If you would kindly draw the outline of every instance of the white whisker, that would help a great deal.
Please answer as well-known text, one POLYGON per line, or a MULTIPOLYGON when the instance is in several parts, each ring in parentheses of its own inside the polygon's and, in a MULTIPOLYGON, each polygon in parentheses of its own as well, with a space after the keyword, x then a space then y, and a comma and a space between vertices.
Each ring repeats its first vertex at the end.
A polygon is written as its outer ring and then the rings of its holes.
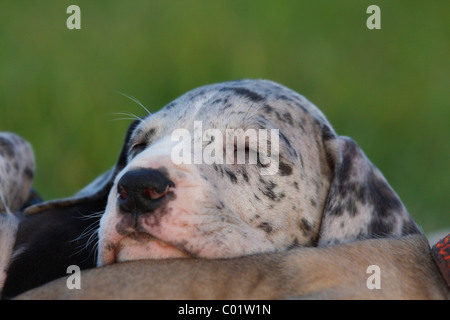
POLYGON ((78 219, 85 220, 101 217, 103 215, 104 211, 97 211, 99 212, 95 212, 87 215, 84 215, 78 219))
MULTIPOLYGON (((95 221, 88 225, 80 235, 76 238, 70 241, 73 242, 79 241, 81 240, 87 236, 89 235, 89 236, 98 229, 99 220, 95 220, 95 221)), ((93 219, 98 217, 101 215, 98 213, 95 214, 91 215, 90 219, 91 218, 93 219)), ((84 217, 80 218, 85 220, 89 219, 88 215, 84 217)))
POLYGON ((136 98, 130 95, 128 95, 124 93, 117 90, 111 89, 113 91, 131 100, 140 106, 146 111, 148 115, 151 115, 152 113, 136 98))
POLYGON ((119 112, 117 113, 110 113, 110 115, 119 115, 128 116, 121 118, 113 119, 110 121, 127 120, 137 120, 142 121, 144 120, 140 117, 132 113, 123 112, 119 112))

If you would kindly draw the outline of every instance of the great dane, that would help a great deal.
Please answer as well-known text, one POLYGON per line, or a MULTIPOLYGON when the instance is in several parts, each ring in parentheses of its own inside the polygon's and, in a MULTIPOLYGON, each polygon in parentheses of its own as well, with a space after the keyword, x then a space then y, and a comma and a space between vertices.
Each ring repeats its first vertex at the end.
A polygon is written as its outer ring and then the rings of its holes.
MULTIPOLYGON (((262 274, 270 274, 270 270, 283 270, 303 266, 312 272, 310 282, 316 279, 318 287, 305 295, 320 297, 323 284, 336 276, 328 268, 321 270, 330 275, 319 282, 313 261, 330 262, 332 257, 344 265, 364 267, 370 256, 356 260, 351 257, 355 252, 362 256, 369 254, 368 246, 372 245, 383 260, 378 264, 391 263, 393 275, 400 270, 399 261, 380 252, 392 247, 405 250, 407 255, 417 255, 410 244, 415 242, 422 251, 419 256, 431 262, 426 270, 434 270, 424 282, 437 290, 428 297, 442 296, 448 293, 440 275, 425 248, 420 230, 397 195, 380 172, 368 159, 356 143, 348 137, 338 136, 322 112, 303 96, 274 82, 263 80, 241 80, 200 87, 181 96, 156 113, 135 121, 130 127, 116 165, 73 197, 27 207, 18 229, 16 242, 12 254, 3 294, 9 297, 64 275, 69 264, 76 264, 82 268, 103 267, 89 272, 98 275, 99 270, 122 270, 127 264, 114 264, 118 262, 142 260, 157 268, 169 261, 176 266, 172 270, 193 269, 185 265, 204 265, 213 274, 217 264, 230 267, 230 272, 250 261, 265 261, 262 274), (27 269, 33 268, 32 275, 23 277, 27 269), (98 240, 98 253, 96 257, 93 249, 98 240), (165 259, 160 262, 148 260, 165 259)), ((289 292, 285 296, 304 297, 304 292, 289 292)), ((344 277, 343 287, 351 288, 353 282, 344 277)), ((306 282, 307 274, 302 272, 301 282, 306 282)))

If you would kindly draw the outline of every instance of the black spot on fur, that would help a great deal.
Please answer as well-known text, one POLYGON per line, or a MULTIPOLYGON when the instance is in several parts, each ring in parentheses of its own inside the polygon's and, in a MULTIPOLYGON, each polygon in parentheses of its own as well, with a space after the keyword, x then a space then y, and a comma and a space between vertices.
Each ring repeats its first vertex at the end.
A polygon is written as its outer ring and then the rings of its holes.
POLYGON ((336 137, 335 135, 328 126, 324 125, 322 127, 322 139, 323 141, 327 141, 333 139, 337 138, 336 137))
POLYGON ((213 168, 216 172, 220 172, 221 176, 224 176, 224 171, 222 167, 223 166, 219 166, 215 163, 213 163, 213 168))
POLYGON ((235 174, 231 171, 227 169, 225 169, 225 172, 226 174, 230 179, 232 183, 237 183, 237 178, 235 174))
POLYGON ((376 177, 374 171, 372 170, 367 183, 367 189, 371 202, 374 206, 376 211, 379 216, 384 217, 390 213, 396 211, 401 210, 402 204, 399 198, 389 186, 386 182, 376 177))
POLYGON ((294 149, 291 144, 290 142, 282 132, 279 132, 279 136, 283 142, 290 150, 294 150, 294 149))
POLYGON ((6 154, 7 157, 12 158, 15 156, 14 144, 8 139, 0 137, 0 148, 3 152, 1 153, 4 155, 6 154))
POLYGON ((343 181, 344 182, 349 180, 350 173, 352 166, 352 161, 356 152, 356 150, 354 150, 350 152, 345 152, 340 166, 337 174, 338 176, 339 181, 343 181))
POLYGON ((270 188, 266 188, 261 190, 263 194, 269 198, 270 199, 274 201, 276 201, 276 196, 273 190, 269 189, 270 188))
POLYGON ((287 102, 296 103, 297 101, 292 98, 294 97, 289 97, 285 95, 279 95, 278 94, 277 99, 287 102))
POLYGON ((325 160, 327 164, 329 169, 330 169, 332 173, 334 173, 336 168, 336 161, 333 155, 331 154, 325 149, 325 160))
POLYGON ((287 112, 283 114, 284 119, 288 122, 288 124, 292 126, 293 124, 293 120, 292 115, 288 112, 287 112))
POLYGON ((219 91, 223 92, 226 91, 232 91, 237 95, 248 99, 251 101, 256 102, 260 102, 264 100, 264 97, 263 97, 255 92, 249 90, 245 88, 233 88, 225 87, 227 88, 223 88, 219 91))
POLYGON ((284 162, 280 161, 279 164, 279 171, 281 176, 286 176, 291 175, 293 170, 291 166, 290 166, 284 162))
POLYGON ((278 111, 275 111, 275 114, 278 120, 278 121, 283 122, 284 122, 284 119, 283 119, 278 111))
POLYGON ((273 107, 267 104, 266 104, 262 107, 262 111, 263 111, 268 114, 272 113, 274 109, 273 107))
POLYGON ((303 123, 301 122, 299 122, 298 125, 302 132, 306 134, 307 134, 306 130, 303 123))
POLYGON ((216 204, 216 208, 220 210, 221 209, 225 208, 225 206, 223 202, 221 200, 217 206, 216 204))
POLYGON ((260 177, 260 181, 262 184, 259 188, 260 191, 267 197, 273 201, 277 201, 277 196, 274 191, 273 189, 277 186, 276 185, 274 182, 270 181, 266 181, 261 178, 260 177))
POLYGON ((309 236, 313 230, 313 228, 311 224, 304 218, 302 218, 300 222, 300 227, 304 236, 309 236))
POLYGON ((169 110, 176 106, 176 103, 174 102, 172 102, 167 105, 166 106, 164 109, 169 110))
POLYGON ((330 215, 337 216, 341 216, 343 214, 344 210, 343 206, 339 205, 338 205, 331 210, 330 215))
POLYGON ((388 236, 392 233, 395 220, 387 218, 382 218, 378 216, 377 217, 377 212, 374 211, 372 214, 372 219, 368 227, 368 233, 369 237, 384 237, 388 236))
POLYGON ((245 169, 244 171, 243 169, 242 174, 244 181, 248 183, 249 182, 249 178, 247 173, 245 169))
POLYGON ((305 106, 301 103, 298 102, 294 102, 294 106, 295 105, 300 108, 301 108, 303 112, 309 114, 309 112, 305 106))
MULTIPOLYGON (((404 210, 402 203, 398 197, 386 182, 375 176, 373 169, 366 183, 367 191, 367 199, 373 206, 372 219, 369 225, 368 231, 371 236, 387 236, 393 232, 393 227, 397 222, 397 217, 398 213, 404 210)), ((409 226, 411 232, 414 233, 418 232, 417 228, 411 227, 413 224, 409 226)))
POLYGON ((262 222, 259 226, 258 224, 258 228, 260 228, 266 232, 266 233, 270 234, 273 230, 273 229, 272 225, 267 222, 262 222))
POLYGON ((24 172, 24 173, 27 178, 27 179, 32 180, 34 176, 34 171, 30 168, 27 167, 24 172))
POLYGON ((151 128, 145 135, 145 139, 149 144, 151 140, 152 139, 156 132, 156 129, 155 128, 151 128))
POLYGON ((190 96, 189 101, 194 101, 200 97, 204 97, 204 96, 206 92, 206 90, 205 89, 201 89, 201 90, 190 96))

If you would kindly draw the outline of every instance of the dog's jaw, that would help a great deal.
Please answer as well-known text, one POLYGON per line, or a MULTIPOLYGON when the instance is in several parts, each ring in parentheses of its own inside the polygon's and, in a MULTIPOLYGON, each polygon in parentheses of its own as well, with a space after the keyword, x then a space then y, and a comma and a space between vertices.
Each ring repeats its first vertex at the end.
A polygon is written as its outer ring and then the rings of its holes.
POLYGON ((136 260, 149 259, 183 258, 189 257, 189 255, 183 251, 171 245, 156 239, 144 241, 136 241, 135 239, 128 237, 124 237, 116 244, 107 244, 99 254, 97 266, 107 265, 112 263, 136 260))
POLYGON ((134 260, 149 259, 183 258, 189 257, 189 255, 172 245, 159 240, 155 239, 144 241, 137 241, 133 239, 129 238, 124 238, 119 244, 119 248, 116 255, 116 259, 118 262, 134 260))
POLYGON ((122 234, 116 231, 118 228, 106 228, 105 226, 101 226, 99 233, 99 249, 98 253, 97 266, 107 265, 117 262, 121 262, 133 260, 150 259, 183 258, 190 257, 187 253, 171 244, 158 239, 147 233, 143 232, 135 232, 127 234, 122 234))

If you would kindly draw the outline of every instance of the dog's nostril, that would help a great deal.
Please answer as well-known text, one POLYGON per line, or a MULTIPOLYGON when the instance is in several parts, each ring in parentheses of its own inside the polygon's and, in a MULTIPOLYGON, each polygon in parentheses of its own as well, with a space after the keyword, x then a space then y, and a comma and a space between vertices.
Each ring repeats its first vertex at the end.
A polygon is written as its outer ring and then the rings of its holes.
POLYGON ((147 198, 153 200, 161 198, 166 195, 169 191, 169 185, 167 185, 165 190, 162 192, 158 192, 156 189, 152 188, 144 188, 143 196, 147 198))
POLYGON ((128 198, 128 194, 127 189, 120 185, 118 187, 118 193, 120 198, 122 199, 126 199, 128 198))

